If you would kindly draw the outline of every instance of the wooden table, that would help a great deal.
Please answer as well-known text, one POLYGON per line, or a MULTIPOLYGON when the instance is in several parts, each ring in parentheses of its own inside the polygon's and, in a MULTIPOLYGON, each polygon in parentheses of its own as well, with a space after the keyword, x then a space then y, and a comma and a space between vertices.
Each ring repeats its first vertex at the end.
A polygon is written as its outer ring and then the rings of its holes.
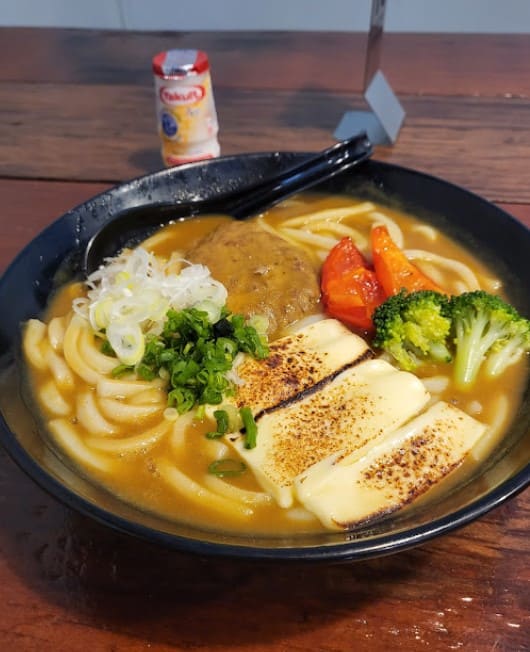
MULTIPOLYGON (((73 513, 40 490, 1 451, 0 466, 0 649, 8 651, 214 650, 307 650, 325 652, 376 650, 530 650, 530 495, 528 491, 467 527, 413 550, 387 558, 341 566, 269 565, 191 558, 131 540, 73 513)), ((233 33, 123 33, 70 30, 1 29, 0 34, 0 265, 2 270, 26 242, 65 210, 118 182, 160 168, 150 61, 153 54, 169 47, 200 47, 210 55, 223 153, 284 149, 305 150, 327 146, 345 109, 359 108, 365 37, 357 34, 233 33)), ((385 35, 383 70, 407 111, 406 121, 395 148, 377 148, 376 158, 418 168, 449 179, 487 197, 530 225, 530 36, 385 35)))

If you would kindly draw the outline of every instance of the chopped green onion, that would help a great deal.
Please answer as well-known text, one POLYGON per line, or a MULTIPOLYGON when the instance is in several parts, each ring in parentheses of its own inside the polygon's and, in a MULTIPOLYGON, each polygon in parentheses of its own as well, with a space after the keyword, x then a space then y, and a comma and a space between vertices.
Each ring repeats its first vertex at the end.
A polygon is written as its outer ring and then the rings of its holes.
POLYGON ((168 393, 168 407, 175 407, 180 414, 184 414, 192 409, 195 403, 195 397, 192 391, 185 387, 177 387, 168 393))
POLYGON ((199 406, 198 406, 196 410, 195 417, 193 417, 197 420, 202 420, 205 418, 206 414, 206 409, 204 404, 199 406))
POLYGON ((123 375, 128 372, 134 371, 134 367, 124 364, 120 364, 118 365, 112 369, 111 374, 114 377, 119 377, 123 375))
MULTIPOLYGON (((229 313, 224 306, 217 322, 212 323, 209 312, 195 308, 187 308, 180 310, 168 309, 161 334, 146 334, 143 358, 135 364, 118 364, 112 372, 113 376, 118 377, 125 373, 134 371, 140 379, 151 381, 158 377, 168 380, 168 406, 176 408, 180 414, 205 404, 220 405, 225 397, 235 394, 235 385, 227 376, 237 355, 242 352, 261 359, 267 357, 269 351, 265 335, 257 331, 242 315, 229 313)), ((109 340, 105 339, 101 345, 102 351, 109 355, 117 356, 109 340)), ((229 414, 231 431, 239 430, 234 425, 235 418, 229 414)), ((102 330, 99 335, 105 336, 102 330)))
POLYGON ((231 404, 225 404, 221 407, 227 412, 229 424, 228 428, 229 432, 236 432, 241 430, 242 426, 242 420, 238 409, 235 405, 231 404))
POLYGON ((103 354, 108 356, 111 357, 116 357, 116 354, 112 346, 108 340, 109 339, 103 339, 101 343, 100 349, 103 354))
POLYGON ((217 424, 217 431, 207 432, 206 437, 210 439, 214 439, 219 438, 223 436, 228 432, 229 428, 229 416, 226 410, 215 410, 213 414, 216 420, 217 424))
POLYGON ((179 311, 169 308, 161 335, 146 335, 144 357, 134 368, 141 378, 148 380, 160 376, 169 378, 168 405, 174 407, 182 414, 196 406, 221 404, 224 397, 234 393, 234 384, 225 376, 232 368, 236 356, 241 352, 247 353, 257 358, 268 356, 267 342, 253 327, 246 323, 243 315, 233 315, 223 308, 220 319, 215 323, 210 322, 210 315, 205 311, 194 308, 187 308, 179 311))
POLYGON ((155 370, 141 362, 135 367, 136 374, 142 379, 147 381, 151 381, 155 379, 156 375, 155 370))
POLYGON ((251 411, 250 407, 244 407, 240 409, 240 415, 243 422, 243 426, 245 431, 245 448, 252 449, 256 447, 257 441, 257 426, 251 411))
POLYGON ((247 467, 242 461, 226 458, 224 459, 220 459, 213 462, 208 466, 208 472, 211 474, 221 478, 226 477, 233 477, 238 476, 245 472, 247 467))

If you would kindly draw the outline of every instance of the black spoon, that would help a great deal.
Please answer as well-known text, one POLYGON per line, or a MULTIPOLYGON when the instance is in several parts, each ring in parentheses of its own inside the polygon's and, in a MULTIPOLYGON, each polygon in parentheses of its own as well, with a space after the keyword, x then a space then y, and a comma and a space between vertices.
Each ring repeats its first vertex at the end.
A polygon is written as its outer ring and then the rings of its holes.
POLYGON ((84 254, 83 265, 85 273, 89 274, 98 268, 106 258, 116 255, 123 247, 137 244, 156 229, 176 219, 204 214, 224 214, 240 220, 259 213, 295 193, 308 188, 328 179, 368 158, 372 152, 372 146, 366 134, 362 133, 354 137, 336 144, 272 178, 268 178, 257 183, 210 199, 177 203, 153 203, 139 206, 126 210, 104 225, 94 234, 88 243, 84 254))

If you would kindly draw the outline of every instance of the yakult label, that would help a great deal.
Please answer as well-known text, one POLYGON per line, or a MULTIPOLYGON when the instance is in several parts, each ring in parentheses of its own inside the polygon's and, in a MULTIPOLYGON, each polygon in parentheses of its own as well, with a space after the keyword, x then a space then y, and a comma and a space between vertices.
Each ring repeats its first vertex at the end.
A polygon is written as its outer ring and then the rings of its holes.
POLYGON ((206 93, 205 88, 199 85, 194 86, 181 86, 177 88, 169 88, 166 86, 162 86, 159 91, 160 100, 165 104, 169 106, 175 106, 196 103, 203 99, 206 93))

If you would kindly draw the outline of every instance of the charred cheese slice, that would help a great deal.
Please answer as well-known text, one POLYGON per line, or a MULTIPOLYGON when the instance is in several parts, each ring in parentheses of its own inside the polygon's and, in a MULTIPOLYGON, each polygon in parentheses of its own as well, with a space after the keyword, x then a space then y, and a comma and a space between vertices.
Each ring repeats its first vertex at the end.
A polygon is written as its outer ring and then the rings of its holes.
POLYGON ((388 432, 370 445, 348 454, 343 452, 329 457, 308 468, 295 479, 295 493, 300 502, 318 517, 327 528, 341 529, 358 525, 399 509, 428 490, 461 464, 473 446, 484 433, 485 426, 459 409, 441 400, 401 428, 388 432))
POLYGON ((387 432, 394 430, 417 414, 427 403, 429 395, 421 381, 408 372, 399 371, 383 360, 367 360, 347 369, 337 375, 331 375, 325 382, 314 385, 291 401, 260 413, 256 418, 258 430, 256 447, 249 450, 244 447, 244 436, 237 434, 228 437, 253 472, 263 488, 271 494, 282 507, 290 507, 294 502, 293 483, 296 478, 314 464, 340 451, 344 455, 350 454, 376 441, 387 432))
POLYGON ((244 356, 242 361, 235 369, 238 379, 238 391, 232 402, 238 407, 249 406, 254 415, 283 403, 327 378, 374 356, 366 342, 335 319, 323 319, 308 326, 294 334, 275 340, 270 346, 270 354, 265 360, 257 360, 249 356, 244 356))

